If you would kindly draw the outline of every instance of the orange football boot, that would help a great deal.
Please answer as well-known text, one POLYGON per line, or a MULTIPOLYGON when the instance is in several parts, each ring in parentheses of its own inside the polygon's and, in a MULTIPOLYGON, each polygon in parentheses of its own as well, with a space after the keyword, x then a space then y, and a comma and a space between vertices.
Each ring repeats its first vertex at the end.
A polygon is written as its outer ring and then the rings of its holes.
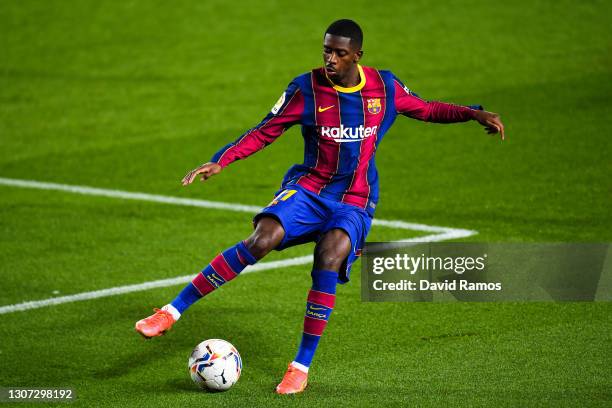
POLYGON ((280 384, 276 388, 276 393, 281 394, 293 394, 303 392, 307 385, 308 372, 304 372, 290 364, 280 384))
POLYGON ((144 337, 148 339, 152 337, 164 335, 166 331, 168 331, 176 321, 170 312, 158 309, 154 309, 156 313, 146 318, 138 321, 135 325, 135 330, 141 334, 144 337))

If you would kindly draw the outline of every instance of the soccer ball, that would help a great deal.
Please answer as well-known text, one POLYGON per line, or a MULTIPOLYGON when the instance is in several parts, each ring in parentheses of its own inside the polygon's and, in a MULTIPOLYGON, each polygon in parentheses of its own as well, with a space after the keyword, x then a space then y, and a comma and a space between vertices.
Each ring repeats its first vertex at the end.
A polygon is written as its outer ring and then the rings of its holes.
POLYGON ((210 339, 202 342, 195 347, 189 359, 188 366, 190 375, 193 381, 200 387, 204 389, 219 391, 227 390, 237 382, 240 376, 242 368, 242 360, 236 348, 227 341, 218 339, 210 339))

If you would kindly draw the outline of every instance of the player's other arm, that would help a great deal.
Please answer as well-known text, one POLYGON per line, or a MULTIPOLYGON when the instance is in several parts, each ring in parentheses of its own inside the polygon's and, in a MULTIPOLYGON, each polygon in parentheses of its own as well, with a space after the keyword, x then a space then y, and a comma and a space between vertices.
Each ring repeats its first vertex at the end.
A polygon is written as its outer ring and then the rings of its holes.
POLYGON ((303 97, 297 85, 293 81, 279 99, 268 115, 255 127, 250 129, 233 142, 228 144, 214 154, 210 161, 190 171, 182 180, 182 185, 187 185, 193 182, 199 174, 202 182, 221 172, 223 168, 237 160, 243 159, 262 149, 273 142, 291 126, 301 121, 303 106, 303 97))
POLYGON ((486 133, 493 134, 500 133, 502 140, 505 140, 504 127, 498 114, 482 110, 482 107, 474 108, 436 101, 425 101, 413 93, 396 78, 394 79, 395 95, 395 104, 397 112, 416 119, 428 122, 439 123, 454 123, 475 120, 485 127, 486 133))

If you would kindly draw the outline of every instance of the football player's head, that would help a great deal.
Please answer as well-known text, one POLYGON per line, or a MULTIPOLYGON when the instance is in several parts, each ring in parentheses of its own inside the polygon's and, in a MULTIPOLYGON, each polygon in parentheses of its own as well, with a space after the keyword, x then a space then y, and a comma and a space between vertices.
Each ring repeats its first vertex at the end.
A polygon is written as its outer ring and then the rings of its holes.
POLYGON ((323 56, 326 72, 329 78, 335 81, 345 78, 348 73, 355 69, 358 62, 363 54, 362 48, 363 38, 363 34, 359 25, 352 20, 346 19, 342 19, 334 22, 329 26, 325 32, 323 46, 323 56))

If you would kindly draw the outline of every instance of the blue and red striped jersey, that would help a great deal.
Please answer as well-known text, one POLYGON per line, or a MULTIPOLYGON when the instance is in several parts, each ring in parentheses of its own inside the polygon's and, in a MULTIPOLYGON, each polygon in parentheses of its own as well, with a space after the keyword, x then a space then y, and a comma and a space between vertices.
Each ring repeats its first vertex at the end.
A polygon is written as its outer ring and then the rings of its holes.
POLYGON ((292 125, 301 124, 304 143, 304 161, 290 168, 283 179, 282 188, 297 184, 323 197, 363 208, 372 216, 378 200, 378 174, 375 163, 375 151, 398 114, 429 122, 446 123, 467 121, 473 118, 473 110, 468 107, 439 102, 427 102, 413 93, 389 71, 379 70, 359 65, 360 83, 353 87, 347 88, 332 84, 322 67, 297 77, 292 81, 271 111, 259 124, 217 152, 210 160, 224 167, 237 160, 245 158, 270 144, 292 125))

